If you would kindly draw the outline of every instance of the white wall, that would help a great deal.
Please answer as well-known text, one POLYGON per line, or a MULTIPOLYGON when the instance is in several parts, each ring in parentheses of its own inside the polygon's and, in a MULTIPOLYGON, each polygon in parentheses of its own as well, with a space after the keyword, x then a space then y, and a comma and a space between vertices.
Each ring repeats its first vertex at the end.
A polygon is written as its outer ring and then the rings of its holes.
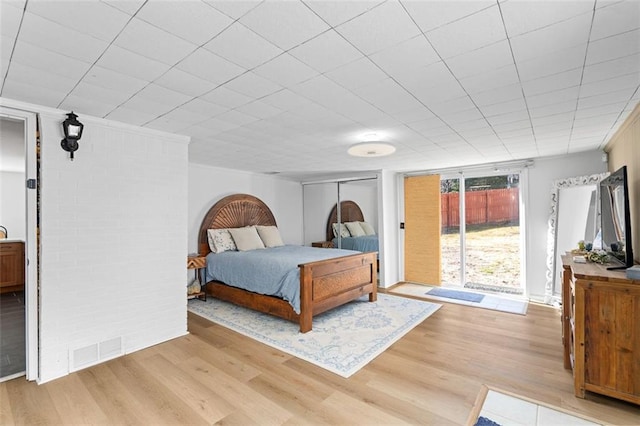
POLYGON ((26 217, 25 213, 26 199, 26 174, 23 172, 16 172, 0 171, 0 225, 4 226, 7 230, 8 239, 25 241, 26 236, 26 217))
POLYGON ((40 383, 68 374, 70 370, 70 352, 112 339, 122 338, 124 354, 185 334, 187 330, 184 278, 187 250, 187 178, 188 138, 171 135, 84 116, 81 111, 75 111, 86 126, 73 162, 61 147, 63 112, 33 106, 32 110, 41 113, 41 212, 40 315, 40 383))
POLYGON ((529 169, 529 177, 528 198, 526 208, 526 235, 527 247, 526 262, 527 266, 526 277, 527 292, 530 298, 537 301, 541 301, 545 299, 547 242, 548 221, 550 210, 553 181, 572 177, 602 173, 607 171, 607 164, 602 161, 602 151, 590 151, 559 157, 536 159, 534 166, 529 169))
POLYGON ((189 162, 189 207, 188 218, 189 252, 198 252, 197 238, 201 223, 209 209, 218 201, 225 196, 238 193, 245 193, 255 196, 263 201, 271 210, 274 215, 283 240, 285 244, 301 245, 303 240, 302 231, 302 187, 300 183, 287 180, 278 177, 207 166, 189 162))

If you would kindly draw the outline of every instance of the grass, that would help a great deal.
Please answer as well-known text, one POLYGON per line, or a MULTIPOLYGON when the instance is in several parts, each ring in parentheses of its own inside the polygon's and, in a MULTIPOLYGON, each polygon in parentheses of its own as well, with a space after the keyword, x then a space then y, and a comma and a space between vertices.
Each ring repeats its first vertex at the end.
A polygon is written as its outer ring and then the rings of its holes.
MULTIPOLYGON (((476 225, 467 227, 466 238, 467 255, 465 263, 466 269, 466 282, 505 287, 520 287, 520 230, 519 226, 509 225, 476 225)), ((443 283, 460 284, 460 238, 459 229, 449 233, 441 234, 442 266, 443 264, 442 279, 443 283)))

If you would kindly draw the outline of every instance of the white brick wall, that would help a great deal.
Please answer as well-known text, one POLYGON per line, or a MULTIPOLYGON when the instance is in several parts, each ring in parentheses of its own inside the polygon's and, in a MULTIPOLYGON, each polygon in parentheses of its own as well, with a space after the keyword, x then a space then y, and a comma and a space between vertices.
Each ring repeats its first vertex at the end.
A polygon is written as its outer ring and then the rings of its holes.
POLYGON ((186 300, 184 283, 187 249, 188 147, 186 138, 117 124, 80 115, 80 119, 86 126, 73 162, 60 147, 62 114, 42 114, 41 175, 41 195, 40 382, 45 382, 69 373, 69 351, 121 336, 125 354, 186 333, 186 300))

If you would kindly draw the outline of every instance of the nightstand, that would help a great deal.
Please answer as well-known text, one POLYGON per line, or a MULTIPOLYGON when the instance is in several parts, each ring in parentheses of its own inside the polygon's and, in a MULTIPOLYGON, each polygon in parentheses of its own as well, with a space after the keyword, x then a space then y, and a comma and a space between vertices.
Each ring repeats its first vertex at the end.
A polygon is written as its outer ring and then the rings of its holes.
POLYGON ((333 248, 333 242, 331 241, 320 241, 318 242, 312 242, 312 247, 325 248, 333 248))
POLYGON ((195 279, 200 286, 200 291, 192 294, 187 294, 187 299, 197 298, 201 300, 206 301, 206 292, 204 291, 204 287, 202 283, 201 276, 202 269, 206 268, 206 257, 194 254, 195 255, 188 255, 187 262, 187 269, 195 269, 195 279))

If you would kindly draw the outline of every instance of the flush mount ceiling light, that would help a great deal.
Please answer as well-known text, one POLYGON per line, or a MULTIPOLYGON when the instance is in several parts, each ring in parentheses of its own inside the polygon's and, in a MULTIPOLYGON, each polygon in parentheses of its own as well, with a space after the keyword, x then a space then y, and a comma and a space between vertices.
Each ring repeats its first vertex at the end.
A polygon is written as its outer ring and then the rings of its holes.
POLYGON ((392 145, 386 142, 372 141, 355 144, 351 146, 348 150, 348 154, 359 157, 379 157, 389 155, 395 152, 396 148, 392 145))

